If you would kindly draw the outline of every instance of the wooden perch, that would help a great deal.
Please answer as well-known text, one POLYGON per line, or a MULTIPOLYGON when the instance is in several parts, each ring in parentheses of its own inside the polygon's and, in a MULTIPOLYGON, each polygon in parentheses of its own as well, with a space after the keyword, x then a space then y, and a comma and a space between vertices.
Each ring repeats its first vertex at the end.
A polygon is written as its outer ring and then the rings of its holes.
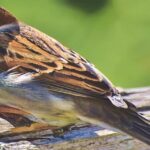
MULTIPOLYGON (((149 146, 131 137, 124 134, 116 133, 105 130, 99 127, 94 126, 82 127, 77 126, 77 127, 72 130, 64 135, 63 137, 53 137, 52 135, 46 136, 44 136, 48 138, 43 139, 39 139, 33 140, 30 142, 23 140, 18 142, 8 143, 0 143, 0 149, 10 150, 27 150, 25 149, 32 150, 36 150, 40 149, 45 150, 71 150, 69 149, 76 150, 128 150, 146 150, 150 149, 149 146)), ((134 103, 137 107, 139 112, 143 114, 146 118, 150 119, 150 87, 146 87, 148 88, 144 88, 126 89, 120 90, 123 97, 127 100, 134 103)), ((2 132, 5 130, 7 130, 12 127, 9 123, 1 119, 0 122, 0 131, 2 132)), ((38 134, 46 135, 51 131, 42 131, 38 134)), ((18 138, 20 137, 15 137, 18 138)))

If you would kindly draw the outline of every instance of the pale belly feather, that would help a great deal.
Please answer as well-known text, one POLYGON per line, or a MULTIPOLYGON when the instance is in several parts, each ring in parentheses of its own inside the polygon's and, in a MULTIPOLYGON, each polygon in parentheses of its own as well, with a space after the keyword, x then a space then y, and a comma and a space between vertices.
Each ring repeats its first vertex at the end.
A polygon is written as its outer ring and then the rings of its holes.
POLYGON ((13 107, 21 109, 30 113, 37 118, 38 121, 49 123, 50 125, 57 126, 64 126, 75 123, 79 121, 76 115, 77 113, 74 108, 74 102, 68 99, 67 100, 62 98, 63 97, 57 97, 54 95, 53 95, 42 90, 42 92, 46 92, 44 93, 40 94, 40 91, 31 91, 24 89, 14 89, 8 88, 10 89, 0 89, 0 104, 2 105, 13 106, 13 107))

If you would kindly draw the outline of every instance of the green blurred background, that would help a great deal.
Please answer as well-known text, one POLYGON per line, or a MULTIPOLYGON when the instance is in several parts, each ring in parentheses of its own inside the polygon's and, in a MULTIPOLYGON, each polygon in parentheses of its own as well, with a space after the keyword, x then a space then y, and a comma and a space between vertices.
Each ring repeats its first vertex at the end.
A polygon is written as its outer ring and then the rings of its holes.
POLYGON ((150 85, 150 13, 150 0, 78 0, 11 0, 0 0, 0 5, 6 8, 16 15, 19 19, 26 23, 31 25, 50 35, 55 38, 66 46, 73 49, 78 52, 89 60, 97 66, 115 85, 125 87, 131 87, 146 86, 150 85))

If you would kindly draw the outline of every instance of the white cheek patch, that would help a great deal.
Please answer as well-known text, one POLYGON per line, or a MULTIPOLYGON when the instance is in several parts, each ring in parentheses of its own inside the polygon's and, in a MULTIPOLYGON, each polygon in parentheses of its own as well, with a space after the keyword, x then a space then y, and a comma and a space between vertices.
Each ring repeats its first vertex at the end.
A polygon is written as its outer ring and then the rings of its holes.
POLYGON ((33 78, 32 73, 18 74, 20 73, 1 73, 0 76, 0 80, 1 84, 3 84, 5 86, 14 86, 27 83, 32 81, 33 78))

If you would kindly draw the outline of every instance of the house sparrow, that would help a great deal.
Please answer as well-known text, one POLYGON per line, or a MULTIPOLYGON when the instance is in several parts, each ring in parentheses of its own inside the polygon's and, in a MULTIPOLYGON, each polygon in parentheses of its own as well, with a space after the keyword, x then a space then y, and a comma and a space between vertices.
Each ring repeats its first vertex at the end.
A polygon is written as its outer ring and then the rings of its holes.
MULTIPOLYGON (((81 120, 89 123, 119 130, 128 134, 150 145, 150 122, 137 113, 134 105, 124 100, 111 82, 99 71, 92 64, 75 52, 65 47, 60 43, 54 39, 35 29, 17 20, 14 16, 4 9, 0 7, 0 116, 16 126, 5 135, 9 135, 34 131, 49 128, 53 129, 60 128, 79 122, 81 120)), ((5 133, 4 132, 0 137, 4 137, 5 133)))

